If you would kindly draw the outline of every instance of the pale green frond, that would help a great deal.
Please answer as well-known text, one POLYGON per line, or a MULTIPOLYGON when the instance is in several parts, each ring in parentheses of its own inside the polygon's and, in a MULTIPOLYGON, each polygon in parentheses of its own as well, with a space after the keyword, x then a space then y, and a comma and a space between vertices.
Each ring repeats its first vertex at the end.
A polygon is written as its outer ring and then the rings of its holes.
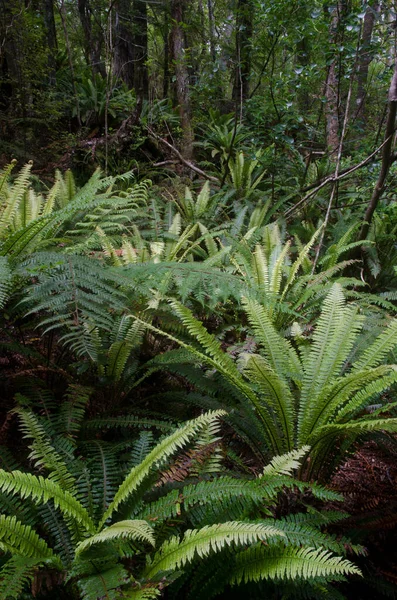
MULTIPOLYGON (((324 301, 322 311, 317 323, 313 337, 310 351, 307 355, 303 364, 304 370, 304 377, 300 403, 299 420, 299 430, 306 425, 305 417, 311 402, 315 398, 330 375, 325 359, 329 354, 329 347, 335 343, 335 333, 340 325, 344 323, 345 301, 343 291, 340 285, 335 284, 331 289, 324 301)), ((338 336, 339 343, 343 345, 343 340, 338 336)))
POLYGON ((197 197, 195 205, 195 211, 197 218, 199 218, 204 215, 208 208, 209 203, 210 199, 210 187, 208 179, 204 184, 197 197))
POLYGON ((55 207, 55 204, 59 194, 60 188, 60 182, 59 178, 56 178, 55 183, 48 192, 46 197, 45 202, 42 203, 41 208, 41 215, 48 215, 52 213, 55 207))
POLYGON ((0 237, 2 236, 6 229, 10 227, 20 204, 29 185, 30 176, 33 163, 29 161, 21 170, 15 180, 9 188, 5 196, 5 200, 2 202, 3 207, 0 213, 0 237))
POLYGON ((280 292, 281 284, 284 272, 283 269, 285 261, 290 249, 290 240, 284 246, 280 254, 272 268, 271 273, 270 290, 273 295, 278 296, 280 292))
POLYGON ((294 281, 300 268, 307 258, 307 257, 317 238, 321 234, 322 227, 320 227, 314 234, 310 240, 299 253, 298 257, 290 268, 288 276, 282 293, 280 299, 282 302, 294 281))
POLYGON ((241 552, 237 555, 231 580, 234 584, 252 581, 257 582, 264 579, 268 579, 281 581, 299 579, 311 579, 319 577, 326 577, 332 579, 332 576, 348 575, 350 574, 361 575, 361 571, 349 561, 337 556, 333 556, 330 552, 321 549, 284 547, 280 545, 277 547, 258 545, 241 552))
POLYGON ((0 309, 4 306, 7 300, 11 287, 12 279, 12 275, 10 265, 6 256, 0 256, 0 309))
POLYGON ((122 266, 122 261, 112 243, 106 234, 101 227, 97 226, 95 231, 98 236, 100 244, 101 244, 104 255, 111 260, 112 265, 117 266, 122 266))
POLYGON ((255 280, 257 284, 261 290, 263 289, 265 293, 270 293, 269 274, 269 270, 268 261, 263 249, 261 245, 257 244, 254 252, 251 259, 251 267, 255 280))
POLYGON ((99 528, 101 528, 106 521, 119 506, 123 502, 135 491, 150 472, 152 468, 157 467, 178 450, 188 443, 201 429, 216 419, 225 414, 225 411, 213 411, 188 422, 166 438, 155 447, 145 458, 142 462, 131 470, 117 491, 111 503, 102 518, 99 528))
POLYGON ((294 450, 283 455, 274 457, 272 461, 264 468, 262 476, 263 477, 274 475, 284 475, 291 476, 293 471, 300 467, 300 461, 310 450, 310 446, 302 446, 300 449, 294 450))
POLYGON ((362 433, 374 431, 386 431, 394 433, 397 432, 397 418, 375 419, 359 419, 345 423, 338 423, 329 425, 319 428, 318 435, 323 437, 335 433, 339 435, 346 433, 362 433))
POLYGON ((136 248, 135 249, 125 235, 122 239, 122 253, 123 263, 127 265, 132 264, 136 264, 138 261, 138 254, 136 248))
POLYGON ((154 546, 155 544, 155 540, 152 529, 146 521, 140 520, 127 520, 123 521, 120 521, 104 529, 98 533, 86 539, 78 544, 76 548, 76 557, 88 549, 97 544, 104 543, 109 541, 126 540, 135 540, 144 541, 154 546))
POLYGON ((38 505, 48 502, 52 500, 57 508, 65 515, 83 526, 86 531, 90 533, 95 533, 96 529, 86 510, 70 492, 62 489, 60 485, 48 479, 28 473, 17 471, 7 472, 0 469, 0 491, 7 493, 12 493, 17 494, 22 498, 30 498, 38 505))
POLYGON ((53 551, 41 537, 28 525, 26 525, 17 520, 15 516, 8 516, 0 514, 0 547, 3 551, 29 558, 45 559, 53 556, 53 551))
POLYGON ((233 544, 244 545, 253 543, 259 540, 263 541, 276 536, 284 537, 284 533, 275 526, 232 521, 202 528, 198 530, 187 530, 181 540, 177 537, 173 537, 162 545, 154 556, 145 573, 146 578, 151 579, 159 572, 178 569, 196 558, 203 558, 214 552, 219 552, 225 547, 233 544))

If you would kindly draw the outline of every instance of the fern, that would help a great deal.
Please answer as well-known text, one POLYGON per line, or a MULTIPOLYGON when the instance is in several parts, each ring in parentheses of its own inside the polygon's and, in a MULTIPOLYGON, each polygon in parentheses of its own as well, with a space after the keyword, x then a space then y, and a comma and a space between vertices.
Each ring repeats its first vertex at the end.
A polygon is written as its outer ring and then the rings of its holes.
POLYGON ((29 558, 42 559, 53 557, 53 551, 42 538, 40 538, 37 534, 29 525, 25 525, 18 521, 15 516, 10 517, 5 515, 0 515, 0 547, 3 551, 8 552, 29 558))
POLYGON ((119 506, 123 502, 135 491, 153 467, 157 466, 178 449, 184 445, 206 425, 215 419, 225 414, 223 411, 214 412, 203 415, 181 427, 154 448, 146 457, 141 464, 133 468, 117 491, 112 502, 104 514, 100 524, 101 527, 119 506))
POLYGON ((18 599, 26 587, 31 584, 37 568, 43 564, 43 560, 35 558, 33 559, 28 559, 24 556, 16 555, 10 558, 3 566, 0 570, 0 598, 7 599, 18 599))
POLYGON ((139 520, 120 521, 104 529, 95 535, 79 543, 76 548, 76 556, 78 556, 93 546, 102 543, 122 539, 142 540, 154 546, 155 542, 152 530, 146 521, 139 520))
POLYGON ((153 558, 152 562, 147 568, 145 575, 148 579, 152 579, 158 573, 183 567, 186 563, 192 561, 196 554, 201 558, 207 556, 212 552, 216 552, 231 544, 244 545, 252 543, 258 540, 265 540, 277 535, 284 536, 282 532, 273 526, 264 526, 260 524, 237 522, 229 522, 205 527, 199 530, 187 530, 182 540, 177 537, 172 538, 161 546, 153 558))
POLYGON ((65 515, 83 526, 85 531, 91 533, 95 533, 95 527, 87 512, 75 498, 72 494, 64 490, 56 483, 41 476, 37 476, 27 473, 23 473, 19 471, 14 471, 10 473, 0 470, 0 490, 4 492, 12 492, 18 494, 23 498, 30 498, 38 504, 52 500, 57 508, 65 515))

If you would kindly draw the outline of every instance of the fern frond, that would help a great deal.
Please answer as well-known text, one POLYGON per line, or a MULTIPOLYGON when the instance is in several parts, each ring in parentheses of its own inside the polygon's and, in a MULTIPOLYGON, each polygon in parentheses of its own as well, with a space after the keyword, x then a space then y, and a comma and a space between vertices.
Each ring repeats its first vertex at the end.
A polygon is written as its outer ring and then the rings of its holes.
MULTIPOLYGON (((62 488, 71 492, 75 489, 75 479, 69 471, 67 466, 48 440, 48 436, 47 432, 37 418, 32 412, 21 407, 19 407, 13 410, 19 417, 21 421, 21 429, 24 434, 24 437, 32 440, 30 447, 31 451, 29 458, 34 461, 36 467, 45 467, 50 472, 49 477, 54 482, 59 484, 62 488)), ((23 398, 17 395, 17 399, 23 398)))
POLYGON ((295 404, 294 399, 287 385, 267 363, 264 358, 258 355, 249 355, 244 372, 248 379, 257 385, 265 401, 271 408, 275 414, 281 429, 280 434, 279 447, 281 451, 286 451, 291 450, 294 446, 294 440, 295 404))
POLYGON ((42 561, 43 560, 35 558, 33 559, 18 555, 14 555, 4 564, 0 570, 0 598, 5 600, 10 599, 18 600, 26 587, 31 584, 37 567, 41 565, 42 561))
POLYGON ((32 161, 23 167, 7 193, 6 196, 2 209, 0 213, 0 237, 4 236, 4 233, 10 226, 21 201, 28 187, 29 183, 30 175, 33 164, 32 161))
POLYGON ((330 580, 334 576, 354 574, 361 575, 361 571, 348 560, 333 556, 330 552, 321 549, 285 547, 281 546, 275 547, 255 546, 244 551, 237 555, 233 574, 231 578, 231 583, 236 584, 252 581, 258 582, 263 579, 269 579, 280 581, 299 579, 311 579, 319 577, 326 577, 330 580))
POLYGON ((291 451, 281 456, 277 456, 264 468, 262 476, 266 477, 270 475, 286 475, 290 476, 294 470, 300 467, 300 460, 309 452, 310 448, 309 446, 304 446, 299 449, 291 451))
POLYGON ((24 525, 13 516, 12 517, 0 514, 0 547, 3 551, 29 558, 45 559, 53 556, 53 551, 41 537, 28 525, 24 525))
POLYGON ((363 353, 354 364, 353 371, 356 371, 369 368, 377 367, 397 345, 397 319, 393 319, 389 325, 385 329, 367 349, 363 353))
POLYGON ((10 265, 9 266, 8 258, 4 256, 0 256, 0 309, 4 306, 8 298, 8 295, 11 287, 12 277, 10 265))
POLYGON ((265 540, 280 535, 284 537, 283 533, 274 526, 265 526, 257 524, 234 521, 205 527, 198 530, 190 530, 186 531, 182 540, 177 537, 172 538, 164 543, 159 549, 148 566, 145 575, 148 579, 155 577, 159 572, 177 569, 183 567, 187 562, 191 562, 196 556, 203 558, 213 552, 218 552, 225 547, 233 544, 244 545, 260 540, 265 540))
POLYGON ((134 492, 149 473, 153 467, 158 466, 178 449, 185 445, 204 427, 216 419, 224 415, 225 411, 215 411, 201 416, 185 424, 158 444, 146 457, 141 464, 134 467, 119 488, 115 495, 113 500, 104 514, 99 527, 101 527, 118 507, 123 502, 134 492))
POLYGON ((120 521, 104 529, 98 533, 86 539, 78 544, 76 548, 76 556, 78 556, 85 551, 95 545, 109 541, 126 540, 137 540, 144 541, 154 546, 155 544, 155 540, 152 529, 146 521, 140 520, 126 520, 124 521, 120 521))
POLYGON ((31 498, 38 505, 52 500, 55 506, 64 514, 83 526, 86 531, 90 533, 95 533, 96 529, 92 521, 87 512, 71 493, 65 491, 56 483, 43 477, 17 471, 7 472, 0 470, 0 490, 6 493, 12 493, 20 495, 23 498, 31 498))

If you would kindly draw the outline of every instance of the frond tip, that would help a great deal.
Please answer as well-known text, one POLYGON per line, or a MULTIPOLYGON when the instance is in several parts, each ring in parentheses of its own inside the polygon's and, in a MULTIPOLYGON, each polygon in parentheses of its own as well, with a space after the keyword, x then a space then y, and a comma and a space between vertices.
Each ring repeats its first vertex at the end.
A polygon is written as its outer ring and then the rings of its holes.
POLYGON ((269 475, 285 475, 289 476, 292 475, 292 471, 300 467, 300 460, 310 451, 310 446, 302 446, 300 449, 292 451, 281 456, 277 456, 264 468, 263 473, 264 476, 269 475))
POLYGON ((139 540, 148 542, 153 546, 155 545, 155 541, 152 529, 146 521, 142 520, 127 520, 123 521, 120 521, 104 529, 104 530, 85 540, 78 545, 76 551, 76 556, 77 556, 94 545, 108 541, 127 540, 139 540))
POLYGON ((268 547, 256 545, 240 553, 236 558, 236 566, 230 583, 238 584, 242 582, 257 581, 264 579, 278 580, 282 581, 298 579, 310 579, 353 574, 362 575, 360 570, 348 560, 332 555, 329 551, 322 549, 302 548, 268 547))

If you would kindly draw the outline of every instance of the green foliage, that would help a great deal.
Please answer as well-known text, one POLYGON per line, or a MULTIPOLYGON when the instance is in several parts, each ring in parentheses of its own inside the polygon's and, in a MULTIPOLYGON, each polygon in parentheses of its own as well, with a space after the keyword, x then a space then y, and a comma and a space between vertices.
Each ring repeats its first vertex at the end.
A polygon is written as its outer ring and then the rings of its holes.
MULTIPOLYGON (((360 352, 357 346, 364 319, 358 312, 356 307, 347 305, 340 285, 334 284, 326 298, 310 342, 299 351, 274 328, 266 309, 255 300, 245 299, 244 306, 248 322, 262 354, 242 353, 237 364, 222 349, 220 344, 181 303, 172 302, 172 306, 191 338, 198 344, 198 348, 168 334, 162 333, 189 351, 193 360, 217 371, 225 382, 225 393, 233 390, 232 397, 222 397, 221 387, 218 393, 218 405, 239 413, 237 417, 233 414, 230 422, 248 437, 253 448, 257 448, 257 436, 260 431, 263 456, 269 451, 278 455, 306 445, 311 445, 311 460, 305 477, 324 476, 328 469, 335 466, 330 459, 342 460, 343 455, 333 455, 337 441, 344 438, 351 443, 361 434, 371 430, 384 429, 395 431, 396 425, 395 419, 371 419, 371 415, 356 416, 396 382, 396 365, 379 365, 397 344, 395 320, 369 346, 360 352), (254 419, 257 428, 249 430, 254 419), (356 359, 349 365, 352 354, 356 359)), ((159 366, 167 361, 163 359, 158 362, 159 366)), ((147 324, 153 330, 160 331, 147 324)))
MULTIPOLYGON (((230 549, 243 576, 236 576, 234 582, 260 577, 283 580, 300 578, 307 579, 319 576, 331 579, 341 573, 359 573, 358 569, 348 561, 327 552, 316 553, 308 546, 300 549, 295 545, 299 528, 298 517, 294 525, 270 518, 262 522, 238 519, 256 506, 264 511, 263 502, 270 508, 285 485, 292 487, 297 484, 289 475, 307 449, 277 459, 264 471, 262 477, 248 481, 224 477, 198 482, 170 491, 151 504, 145 504, 145 495, 153 484, 156 471, 168 464, 168 458, 196 439, 196 449, 203 447, 198 435, 203 434, 209 448, 217 439, 216 421, 222 411, 205 414, 181 426, 157 444, 140 463, 132 468, 115 493, 95 526, 95 505, 82 506, 88 499, 83 475, 86 471, 80 460, 69 460, 71 471, 80 474, 75 487, 66 492, 53 477, 59 470, 58 453, 48 439, 44 439, 43 426, 66 424, 60 439, 58 432, 54 439, 61 448, 61 437, 68 439, 70 428, 69 421, 64 419, 65 410, 61 410, 59 416, 48 416, 40 429, 38 420, 25 409, 18 412, 29 438, 33 439, 32 447, 36 456, 43 452, 43 460, 39 463, 48 473, 48 477, 15 471, 0 471, 0 488, 5 493, 31 499, 47 517, 44 530, 55 550, 28 525, 24 525, 13 516, 0 516, 0 544, 2 551, 12 555, 0 571, 1 586, 11 598, 19 598, 37 568, 50 568, 60 571, 66 586, 77 580, 81 599, 94 600, 104 597, 115 598, 125 593, 129 597, 155 598, 164 585, 170 584, 190 564, 230 549), (252 545, 264 540, 280 557, 280 565, 265 569, 257 567, 253 575, 246 574, 243 556, 252 545), (169 529, 167 535, 162 523, 181 523, 181 517, 188 522, 190 512, 195 520, 205 523, 205 511, 199 517, 196 508, 213 507, 215 498, 223 509, 222 521, 202 525, 197 529, 169 529), (72 553, 68 555, 59 543, 66 536, 71 541, 72 553), (142 567, 123 565, 121 561, 128 557, 136 557, 142 567), (61 519, 57 527, 49 526, 52 507, 61 519), (309 554, 314 562, 309 571, 305 561, 309 554), (157 549, 152 554, 143 548, 156 545, 157 549), (117 516, 113 523, 105 525, 116 511, 117 516), (235 520, 227 519, 227 514, 236 514, 235 520), (286 564, 292 556, 296 556, 295 563, 286 564), (139 595, 144 588, 148 594, 139 595), (123 514, 133 516, 124 519, 123 514)), ((302 515, 304 532, 309 545, 319 539, 328 547, 328 538, 319 531, 315 519, 307 523, 302 515)), ((84 399, 79 403, 68 397, 74 413, 80 418, 84 399)), ((343 548, 330 538, 331 547, 343 552, 343 548)), ((102 446, 104 454, 112 454, 114 449, 102 446)), ((85 446, 93 445, 96 441, 86 441, 85 446)), ((86 465, 91 470, 90 461, 86 465)))

